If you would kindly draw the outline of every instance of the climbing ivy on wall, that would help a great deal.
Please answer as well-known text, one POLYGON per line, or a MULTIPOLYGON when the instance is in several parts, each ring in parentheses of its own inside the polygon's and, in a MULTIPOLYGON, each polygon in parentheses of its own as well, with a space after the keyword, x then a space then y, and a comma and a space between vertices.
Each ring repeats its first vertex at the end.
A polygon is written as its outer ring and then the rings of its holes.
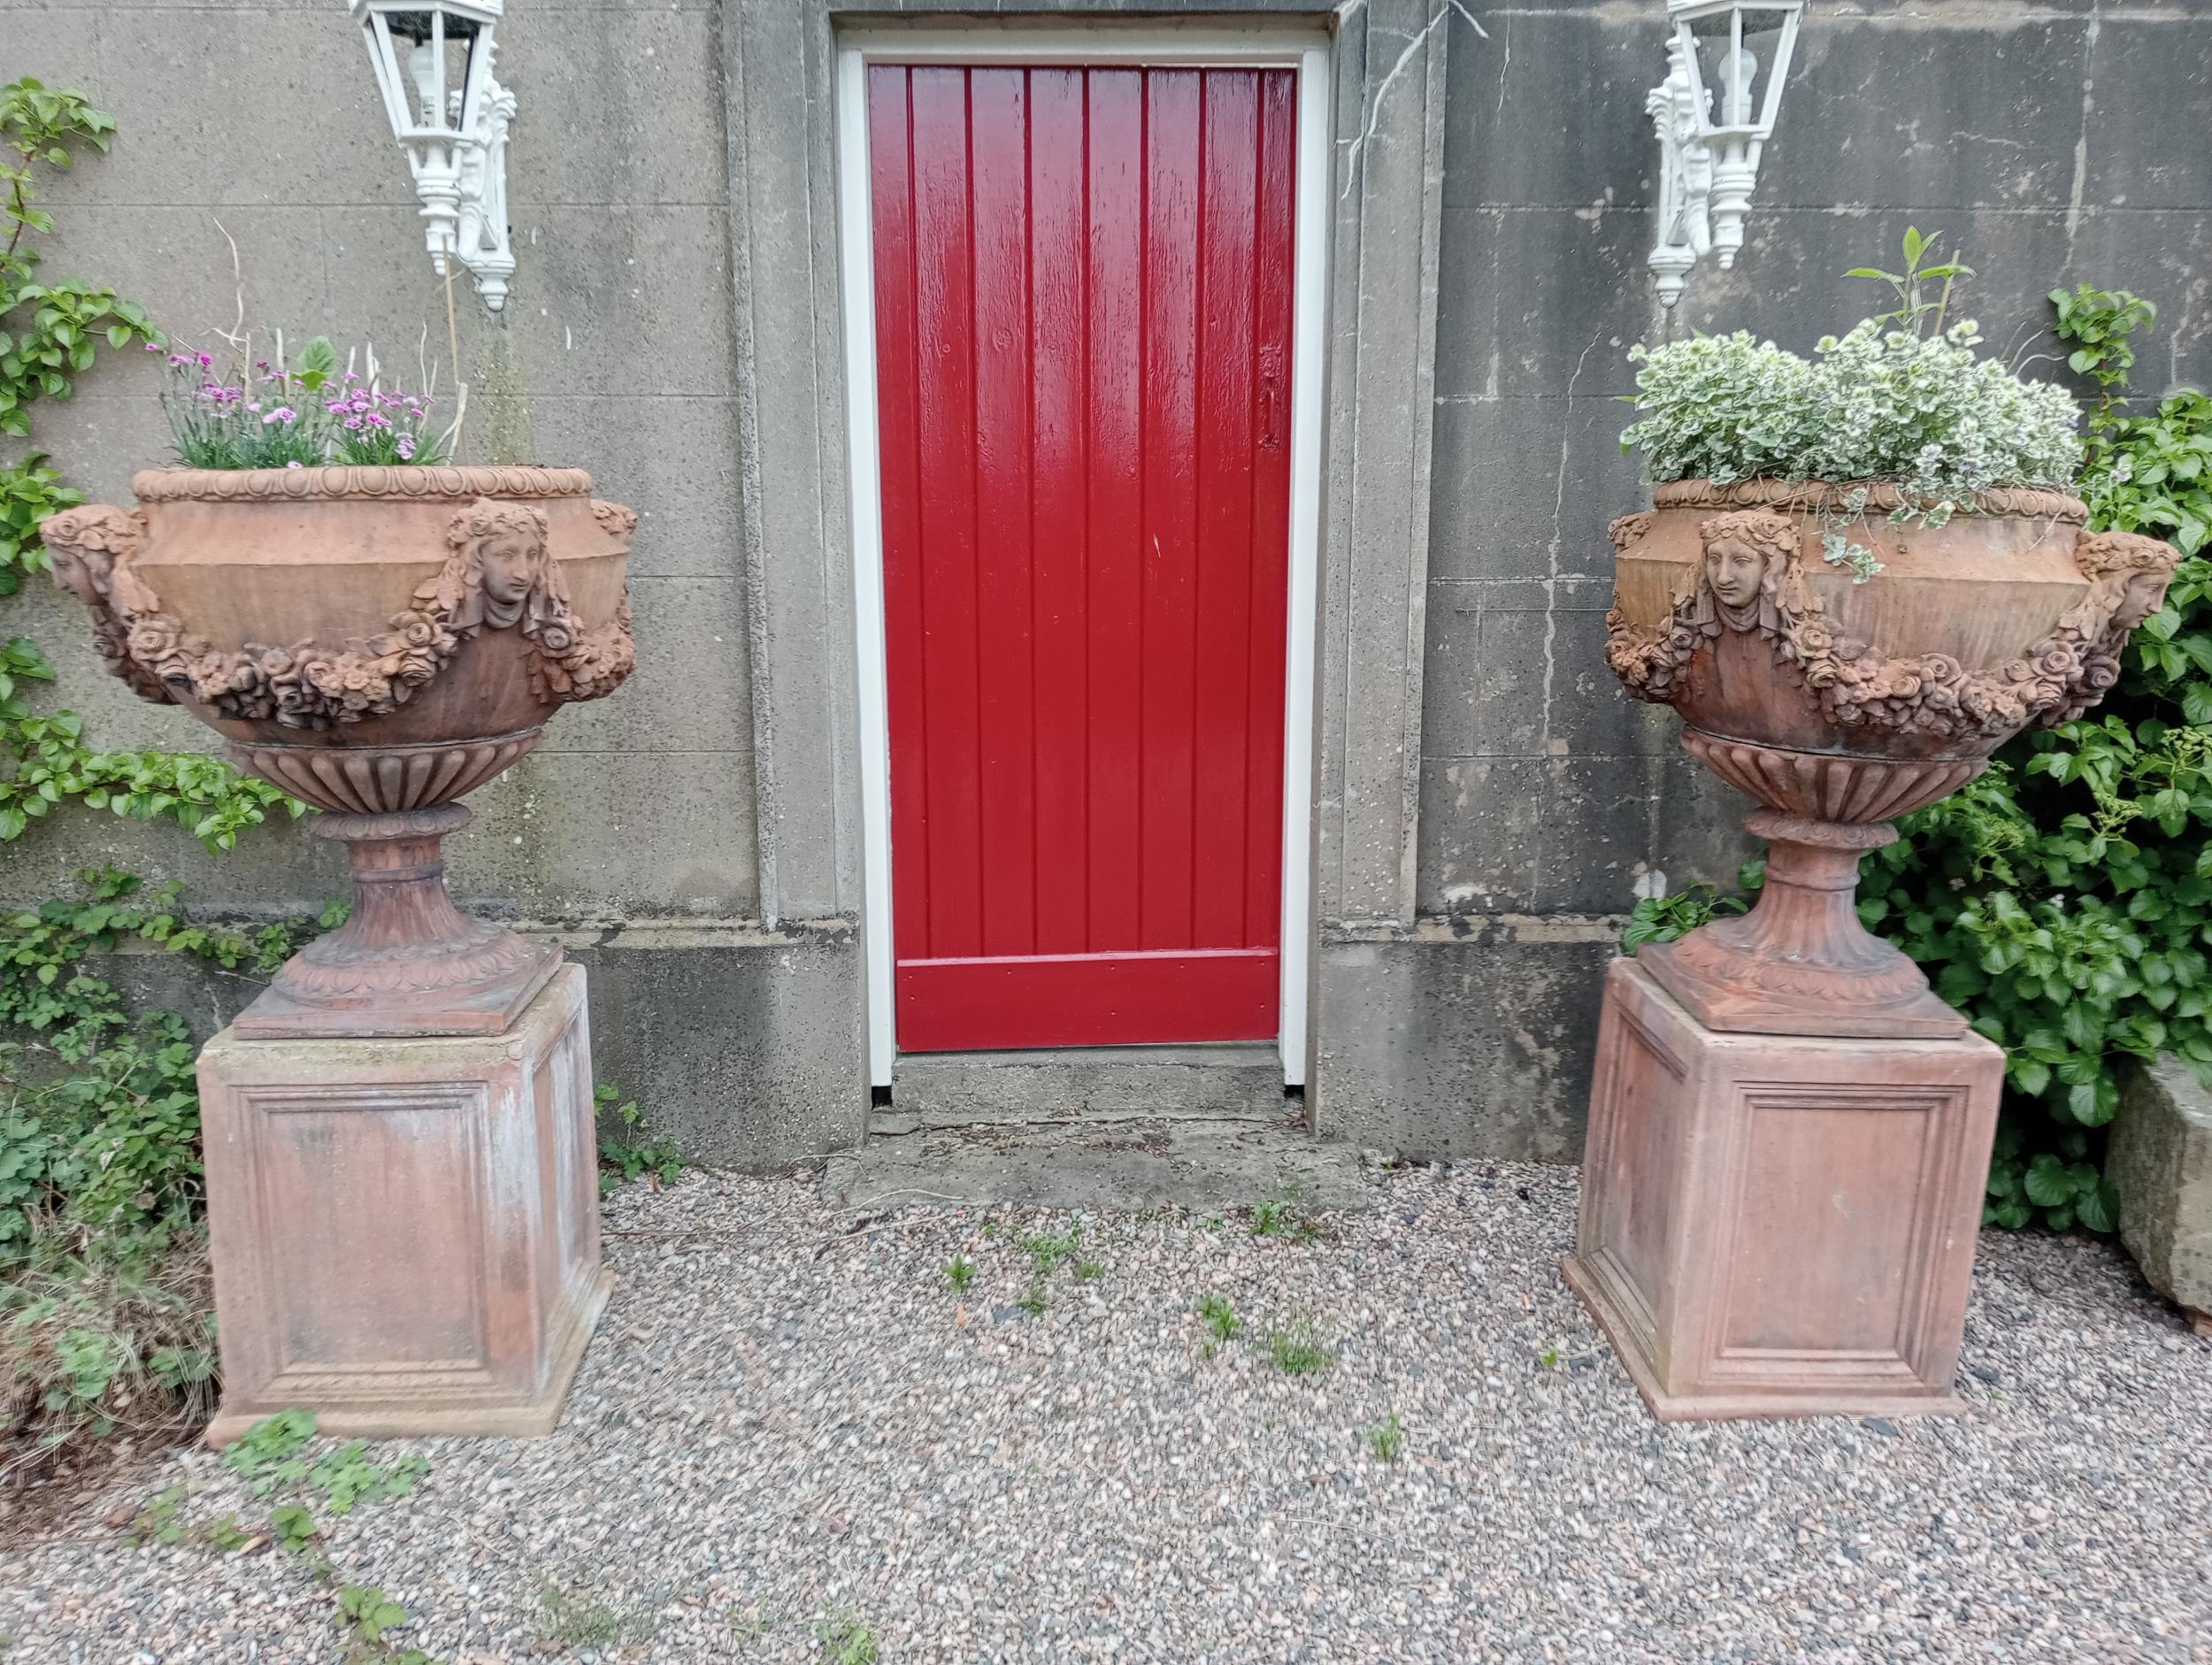
MULTIPOLYGON (((19 448, 12 460, 0 458, 0 598, 49 566, 36 528, 51 513, 83 500, 32 444, 35 405, 69 398, 77 377, 92 367, 103 344, 114 351, 161 341, 144 310, 107 288, 74 278, 40 282, 41 238, 51 234, 54 221, 39 203, 41 175, 67 169, 82 150, 107 150, 116 123, 78 91, 50 89, 28 78, 0 87, 0 434, 19 448)), ((38 645, 14 634, 0 644, 0 842, 19 837, 30 822, 73 803, 141 819, 171 817, 212 849, 232 848, 240 831, 263 821, 273 808, 304 809, 275 789, 203 754, 100 751, 84 743, 81 717, 65 709, 36 713, 27 695, 27 685, 54 680, 54 671, 38 645)))
MULTIPOLYGON (((2212 1085, 2212 399, 2185 390, 2153 403, 2130 395, 2134 334, 2155 322, 2154 306, 2130 293, 2080 288, 2050 295, 2072 369, 2097 387, 2080 487, 2093 525, 2170 539, 2185 555, 2163 608, 2136 633, 2120 681, 2090 716, 2055 730, 2024 733, 2000 750, 1989 771, 1962 792, 1901 823, 1901 841, 1862 863, 1861 917, 1922 964, 1939 994, 2008 1051, 2007 1104, 1989 1178, 1985 1220, 2001 1225, 2113 1230, 2118 1199, 2101 1172, 2103 1131, 2118 1106, 2118 1073, 2126 1060, 2173 1052, 2212 1085)), ((1677 936, 1733 902, 1703 891, 1640 902, 1627 944, 1677 936)))
MULTIPOLYGON (((303 936, 338 922, 343 909, 248 934, 197 926, 184 915, 174 886, 149 888, 131 874, 104 868, 81 874, 85 892, 0 917, 0 1375, 30 1409, 0 1434, 53 1462, 89 1436, 181 1431, 204 1398, 214 1366, 200 1203, 199 1125, 191 1040, 173 1013, 128 1014, 119 992, 86 970, 86 960, 132 937, 227 966, 273 971, 303 936)), ((82 279, 42 281, 40 242, 54 230, 39 188, 84 152, 106 150, 116 124, 81 94, 23 79, 0 87, 0 606, 49 565, 37 530, 47 516, 83 500, 35 446, 34 420, 42 403, 65 400, 101 354, 161 342, 143 308, 82 279)), ((0 629, 0 848, 35 821, 78 807, 143 819, 173 818, 211 849, 225 849, 275 809, 304 809, 276 790, 202 754, 101 751, 87 744, 76 713, 35 705, 35 685, 54 681, 54 668, 35 641, 0 629)), ((11 1472, 31 1472, 10 1452, 11 1472)))

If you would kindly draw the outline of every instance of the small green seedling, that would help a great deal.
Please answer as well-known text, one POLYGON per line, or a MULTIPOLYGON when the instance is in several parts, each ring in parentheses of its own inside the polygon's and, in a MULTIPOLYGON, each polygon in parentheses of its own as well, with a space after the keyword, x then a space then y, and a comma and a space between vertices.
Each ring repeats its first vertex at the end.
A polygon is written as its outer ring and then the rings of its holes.
POLYGON ((1363 1430, 1364 1437, 1374 1456, 1386 1464, 1395 1463, 1402 1449, 1405 1437, 1403 1428, 1396 1414, 1393 1411, 1380 1423, 1363 1430))
POLYGON ((342 1625, 356 1641, 376 1648, 381 1645, 386 1632, 406 1624, 409 1615, 406 1607, 388 1599, 380 1588, 374 1586, 345 1585, 337 1593, 342 1625))
POLYGON ((1033 1316, 1041 1316, 1048 1309, 1050 1302, 1041 1282, 1033 1282, 1018 1302, 1020 1308, 1033 1316))
POLYGON ((816 1622, 815 1635, 821 1646, 823 1665, 877 1665, 880 1656, 879 1646, 872 1631, 849 1611, 841 1609, 816 1622))
POLYGON ((594 1097, 596 1114, 618 1121, 626 1137, 602 1137, 599 1146, 601 1162, 599 1183, 603 1198, 634 1180, 646 1177, 656 1189, 676 1180, 686 1162, 675 1146, 634 1139, 643 1115, 635 1100, 625 1100, 618 1084, 604 1081, 595 1088, 594 1097))
POLYGON ((1555 1346, 1548 1348, 1539 1355, 1538 1362, 1541 1368, 1548 1370, 1556 1369, 1560 1362, 1560 1353, 1555 1346))
POLYGON ((1332 1367, 1336 1360, 1333 1350, 1322 1342, 1310 1323, 1295 1321, 1271 1331, 1266 1342, 1270 1362, 1286 1375, 1301 1376, 1318 1373, 1332 1367))
POLYGON ((1310 1242, 1320 1235, 1319 1229, 1310 1216, 1304 1199, 1302 1183, 1294 1181, 1279 1193, 1257 1201, 1252 1208, 1252 1234, 1256 1237, 1276 1238, 1295 1242, 1310 1242))
POLYGON ((309 1467, 297 1454, 315 1432, 316 1420, 312 1412, 293 1407, 255 1423, 245 1434, 224 1449, 222 1464, 247 1480, 257 1497, 265 1498, 280 1485, 305 1479, 309 1467))
POLYGON ((975 1272, 974 1265, 963 1255, 957 1255, 943 1270, 955 1293, 964 1293, 972 1283, 975 1272))
POLYGON ((540 1588, 540 1605, 543 1615, 542 1640, 565 1647, 603 1647, 618 1640, 622 1628, 618 1614, 611 1607, 593 1599, 588 1591, 572 1594, 553 1580, 544 1580, 540 1588))
POLYGON ((1079 1279, 1087 1281, 1094 1280, 1102 1276, 1103 1263, 1096 1259, 1087 1259, 1078 1262, 1075 1268, 1075 1275, 1079 1279))
POLYGON ((172 1545, 181 1541, 185 1529, 178 1515, 187 1495, 186 1487, 175 1485, 147 1500, 127 1530, 133 1545, 142 1546, 150 1542, 172 1545))
POLYGON ((1079 1228, 1071 1227, 1064 1233, 1040 1232, 1026 1234, 1017 1239, 1016 1247, 1032 1257, 1039 1278, 1048 1278, 1062 1263, 1073 1260, 1079 1251, 1079 1228))
POLYGON ((1242 1321, 1227 1298, 1217 1293, 1210 1293, 1200 1299, 1196 1310, 1208 1327, 1210 1338, 1202 1347, 1202 1356, 1211 1358, 1220 1347, 1234 1338, 1242 1327, 1242 1321))
POLYGON ((270 1518, 271 1530, 280 1548, 288 1554, 298 1554, 306 1551, 319 1532, 319 1526, 308 1510, 296 1504, 282 1504, 273 1509, 270 1518))

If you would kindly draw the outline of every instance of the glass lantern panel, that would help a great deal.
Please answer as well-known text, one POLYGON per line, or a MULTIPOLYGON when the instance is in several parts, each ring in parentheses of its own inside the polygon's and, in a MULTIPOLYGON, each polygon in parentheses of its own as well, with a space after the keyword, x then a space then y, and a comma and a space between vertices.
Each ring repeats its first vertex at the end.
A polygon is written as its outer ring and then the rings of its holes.
POLYGON ((1746 5, 1725 7, 1682 19, 1689 27, 1697 58, 1697 75, 1705 95, 1708 122, 1714 128, 1764 128, 1771 114, 1764 108, 1790 12, 1786 10, 1746 5))
POLYGON ((439 8, 393 11, 386 14, 415 120, 423 127, 453 132, 460 127, 471 60, 480 27, 475 19, 439 8))

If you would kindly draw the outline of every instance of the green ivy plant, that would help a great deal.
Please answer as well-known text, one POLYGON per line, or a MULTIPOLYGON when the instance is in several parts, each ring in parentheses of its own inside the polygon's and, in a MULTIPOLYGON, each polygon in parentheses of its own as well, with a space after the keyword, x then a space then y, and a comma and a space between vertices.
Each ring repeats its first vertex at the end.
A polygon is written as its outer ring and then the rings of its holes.
MULTIPOLYGON (((29 439, 35 403, 69 398, 77 376, 93 367, 99 348, 157 347, 163 340, 141 306, 78 278, 39 283, 40 238, 51 234, 54 220, 37 203, 42 172, 65 170, 81 150, 107 150, 115 131, 115 120, 77 90, 55 90, 27 77, 0 86, 0 434, 29 439)), ((138 819, 173 818, 212 850, 230 848, 242 828, 261 823, 276 808, 296 817, 306 807, 219 760, 196 754, 99 752, 83 743, 81 718, 65 710, 36 714, 26 696, 26 684, 53 681, 53 669, 35 644, 18 635, 0 646, 0 843, 19 837, 30 824, 72 802, 138 819)), ((15 593, 25 578, 49 567, 36 529, 50 515, 82 501, 39 451, 33 449, 14 463, 0 463, 0 597, 15 593)))
MULTIPOLYGON (((2128 395, 2133 334, 2155 321, 2155 307, 2131 294, 2083 287, 2050 295, 2071 366, 2099 389, 2088 418, 2081 490, 2093 526, 2168 538, 2185 556, 2162 610, 2145 622, 2127 650, 2122 678, 2098 709, 2078 722, 2016 737, 1977 782, 1901 823, 1901 841, 1863 861, 1860 917, 1927 970, 1937 991, 2008 1052, 2008 1093, 1988 1183, 1987 1223, 2112 1231, 2118 1199, 2101 1172, 2103 1131, 2119 1105, 2119 1071, 2125 1062, 2171 1052, 2212 1086, 2212 399, 2185 390, 2146 408, 2128 395)), ((1639 906, 1642 940, 1663 940, 1694 925, 1709 902, 1687 895, 1639 906)))

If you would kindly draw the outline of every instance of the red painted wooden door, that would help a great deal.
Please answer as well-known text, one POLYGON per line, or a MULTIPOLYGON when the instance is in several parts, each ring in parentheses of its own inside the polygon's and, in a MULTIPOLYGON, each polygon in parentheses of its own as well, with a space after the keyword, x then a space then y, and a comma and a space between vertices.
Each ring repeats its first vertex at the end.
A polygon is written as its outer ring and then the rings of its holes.
POLYGON ((868 84, 883 510, 897 1044, 909 1051, 1267 1038, 1278 1032, 1295 92, 1290 71, 872 66, 868 84))

